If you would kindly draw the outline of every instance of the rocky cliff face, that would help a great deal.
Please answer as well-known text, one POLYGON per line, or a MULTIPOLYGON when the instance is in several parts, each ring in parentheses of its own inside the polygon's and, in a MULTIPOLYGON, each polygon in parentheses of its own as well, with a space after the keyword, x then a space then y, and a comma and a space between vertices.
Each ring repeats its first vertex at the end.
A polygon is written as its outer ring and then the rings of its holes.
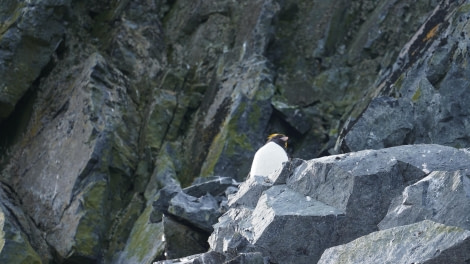
POLYGON ((144 263, 193 255, 179 262, 229 263, 250 262, 300 263, 313 260, 322 263, 363 263, 383 256, 385 261, 400 262, 400 257, 413 257, 414 261, 436 263, 445 258, 459 264, 469 260, 468 151, 470 144, 468 61, 470 1, 335 0, 331 1, 256 0, 252 1, 136 1, 5 0, 0 7, 0 254, 0 263, 144 263), (270 178, 246 178, 253 154, 271 131, 290 135, 289 155, 295 159, 270 178), (382 246, 371 256, 370 244, 382 246), (387 259, 382 252, 393 252, 387 259))

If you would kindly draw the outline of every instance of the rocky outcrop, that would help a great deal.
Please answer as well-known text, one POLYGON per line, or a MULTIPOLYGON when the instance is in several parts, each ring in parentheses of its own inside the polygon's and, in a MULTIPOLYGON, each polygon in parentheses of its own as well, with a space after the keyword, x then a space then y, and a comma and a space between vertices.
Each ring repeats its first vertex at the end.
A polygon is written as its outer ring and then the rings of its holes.
MULTIPOLYGON (((9 181, 13 188, 21 199, 22 207, 38 227, 47 232, 46 240, 63 258, 74 256, 100 259, 100 246, 106 239, 106 234, 111 228, 112 222, 108 216, 122 210, 123 202, 129 202, 132 194, 128 193, 126 186, 130 184, 137 158, 133 145, 137 144, 135 134, 131 132, 135 127, 135 113, 129 97, 123 97, 126 83, 125 77, 113 69, 100 54, 94 53, 86 61, 70 70, 73 77, 69 82, 70 97, 57 98, 52 105, 47 105, 55 110, 52 116, 34 116, 30 127, 37 126, 38 130, 22 149, 23 153, 9 171, 9 181), (124 123, 125 115, 129 115, 128 123, 124 123), (91 223, 96 223, 97 227, 91 228, 91 223), (47 126, 42 126, 41 122, 47 122, 47 126)), ((50 100, 44 95, 40 100, 50 100)))
MULTIPOLYGON (((465 63, 468 57, 464 43, 468 43, 467 3, 455 8, 455 1, 442 1, 430 16, 401 51, 399 57, 392 67, 379 76, 375 92, 379 96, 373 99, 360 115, 351 117, 351 123, 345 127, 336 147, 337 151, 356 151, 364 149, 377 149, 405 144, 435 143, 457 147, 467 147, 469 143, 469 125, 467 121, 470 115, 467 104, 470 99, 467 91, 468 83, 465 78, 469 73, 465 63)), ((362 109, 358 106, 355 110, 358 114, 362 109)))
POLYGON ((47 66, 53 59, 53 55, 56 49, 61 45, 63 45, 65 30, 64 20, 65 10, 68 4, 66 0, 62 1, 37 1, 33 4, 29 4, 24 1, 6 0, 0 8, 1 20, 0 32, 1 36, 0 45, 1 49, 0 60, 0 122, 7 118, 13 111, 16 105, 25 94, 37 78, 39 78, 42 70, 48 70, 47 66))
POLYGON ((22 210, 19 203, 19 200, 8 186, 1 184, 0 187, 0 229, 1 227, 0 236, 0 260, 3 263, 41 263, 45 259, 51 260, 49 249, 45 246, 46 242, 36 228, 33 222, 22 210))
MULTIPOLYGON (((291 261, 297 256, 319 258, 325 248, 351 242, 364 235, 429 219, 435 222, 467 229, 467 219, 448 210, 454 206, 467 213, 468 209, 461 201, 467 195, 467 171, 458 164, 441 160, 442 156, 420 152, 412 147, 404 148, 407 152, 427 156, 425 165, 397 161, 383 164, 363 149, 378 149, 406 144, 434 143, 459 148, 469 147, 466 81, 468 1, 337 0, 333 1, 264 0, 246 1, 124 1, 5 0, 0 8, 0 209, 4 217, 0 259, 13 262, 30 261, 41 263, 148 263, 170 257, 184 261, 183 254, 197 254, 190 261, 265 262, 267 258, 291 261), (266 178, 246 178, 252 156, 272 131, 290 135, 289 155, 295 158, 281 172, 266 178), (318 248, 304 246, 290 238, 284 239, 296 249, 295 253, 270 252, 269 245, 281 245, 269 235, 283 225, 316 230, 326 238, 318 248), (177 186, 178 190, 159 211, 153 206, 168 186, 177 186), (217 237, 231 234, 232 219, 246 227, 221 246, 217 237), (232 208, 220 220, 211 241, 215 250, 204 254, 208 247, 206 238, 228 206, 232 208), (223 197, 235 190, 232 181, 245 182, 239 192, 227 202, 223 197), (187 251, 179 241, 195 237, 194 247, 187 251), (324 176, 323 181, 299 174, 300 170, 324 176), (194 179, 215 177, 231 180, 206 182, 194 179), (377 203, 358 204, 369 200, 368 194, 377 196, 377 203), (348 156, 337 156, 314 160, 321 156, 352 152, 348 156), (256 227, 243 220, 245 216, 258 221, 256 227), (352 161, 361 163, 360 171, 347 172, 356 165, 352 161), (188 231, 189 237, 173 231, 179 228, 188 231), (429 196, 430 192, 439 190, 440 197, 429 196), (421 205, 417 199, 420 194, 427 199, 421 205)), ((428 146, 449 153, 463 153, 441 146, 428 146)), ((394 156, 409 158, 405 152, 394 156)), ((318 239, 314 233, 308 239, 318 239)))
MULTIPOLYGON (((297 161, 297 166, 292 166, 289 174, 285 169, 274 174, 288 173, 285 182, 274 183, 265 177, 263 192, 253 186, 253 182, 247 181, 240 186, 240 191, 230 199, 231 209, 222 216, 214 227, 214 231, 209 239, 211 250, 224 254, 228 260, 235 257, 240 253, 259 252, 273 263, 315 263, 322 257, 325 263, 340 263, 341 258, 332 261, 332 257, 341 254, 355 256, 368 254, 355 252, 356 248, 367 250, 366 245, 360 246, 354 243, 376 244, 374 240, 387 240, 387 235, 391 239, 398 235, 390 231, 377 232, 379 227, 384 228, 396 226, 397 232, 408 232, 406 228, 419 229, 423 236, 430 238, 437 232, 441 232, 445 243, 438 239, 430 241, 422 240, 418 241, 423 248, 422 254, 417 252, 417 260, 428 259, 428 248, 442 247, 442 253, 447 248, 454 250, 454 245, 460 245, 454 251, 458 264, 469 260, 466 254, 468 247, 465 228, 449 227, 461 223, 468 224, 468 213, 465 209, 469 203, 468 175, 470 156, 468 151, 436 145, 414 145, 397 147, 373 151, 362 151, 354 153, 332 156, 301 162, 297 161), (436 176, 442 175, 441 181, 449 182, 448 186, 436 183, 431 195, 436 199, 425 198, 413 202, 412 198, 422 194, 411 195, 410 189, 417 188, 436 176), (438 226, 428 229, 417 224, 417 227, 403 227, 408 224, 417 223, 426 219, 431 219, 446 225, 447 230, 455 230, 457 236, 449 235, 438 226), (431 214, 412 215, 404 220, 405 216, 417 211, 428 204, 445 207, 439 214, 431 214), (403 202, 402 193, 407 197, 404 202, 407 209, 397 208, 393 200, 403 202), (460 178, 452 173, 456 169, 466 172, 460 178), (327 248, 343 244, 338 249, 340 253, 327 248), (251 192, 251 199, 243 200, 251 192), (462 191, 448 192, 449 188, 462 191), (438 216, 442 213, 450 217, 438 216), (446 206, 448 202, 455 206, 446 206), (322 256, 324 249, 326 256, 322 256)), ((409 242, 396 241, 394 247, 397 252, 409 248, 407 243, 413 243, 413 237, 408 235, 409 242)), ((361 263, 359 257, 352 263, 361 263)), ((383 247, 387 246, 389 242, 383 242, 383 247)), ((399 260, 398 253, 392 255, 399 260)))
POLYGON ((210 234, 213 230, 213 225, 217 223, 218 219, 227 209, 227 195, 236 190, 238 185, 232 178, 226 177, 215 177, 206 181, 195 184, 182 190, 178 185, 169 185, 159 191, 156 197, 156 201, 152 205, 154 210, 150 219, 153 223, 163 222, 163 233, 166 244, 165 251, 165 256, 170 259, 192 255, 198 253, 207 251, 208 247, 207 240, 210 234))

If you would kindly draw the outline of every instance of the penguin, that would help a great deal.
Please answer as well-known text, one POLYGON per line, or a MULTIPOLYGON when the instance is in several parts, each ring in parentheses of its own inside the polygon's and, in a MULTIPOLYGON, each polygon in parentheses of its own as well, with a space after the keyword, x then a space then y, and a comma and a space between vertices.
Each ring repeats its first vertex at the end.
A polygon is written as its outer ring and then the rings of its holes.
POLYGON ((268 136, 266 144, 259 149, 255 154, 253 160, 249 176, 267 176, 281 167, 283 162, 288 161, 288 157, 286 151, 287 147, 287 143, 288 137, 283 134, 272 134, 268 136))

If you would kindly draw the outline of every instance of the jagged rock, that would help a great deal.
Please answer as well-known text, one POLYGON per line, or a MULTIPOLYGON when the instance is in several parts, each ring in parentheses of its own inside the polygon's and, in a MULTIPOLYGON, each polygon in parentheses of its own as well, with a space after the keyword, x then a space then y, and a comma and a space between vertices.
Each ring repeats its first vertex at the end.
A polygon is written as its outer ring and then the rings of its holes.
MULTIPOLYGON (((196 135, 205 134, 214 134, 214 139, 207 143, 205 159, 202 163, 200 175, 204 177, 215 175, 222 175, 234 178, 236 180, 241 181, 245 179, 249 171, 250 165, 247 161, 252 159, 253 155, 265 139, 262 133, 266 130, 272 111, 270 100, 274 93, 272 70, 268 61, 263 56, 255 56, 229 68, 221 78, 228 80, 223 82, 221 87, 214 96, 215 102, 208 110, 196 135), (214 129, 215 121, 219 122, 220 129, 214 129)), ((190 156, 191 162, 194 163, 193 156, 190 156)))
POLYGON ((253 154, 265 138, 265 133, 272 111, 270 100, 275 91, 273 84, 274 78, 272 66, 263 55, 272 35, 271 21, 278 11, 277 1, 267 0, 247 1, 242 6, 231 1, 221 1, 214 5, 203 2, 196 2, 189 5, 176 1, 172 7, 178 10, 178 15, 169 17, 164 24, 167 40, 172 41, 170 59, 195 72, 201 83, 207 83, 208 87, 201 105, 194 115, 182 149, 184 156, 184 166, 180 174, 182 184, 187 185, 198 176, 204 177, 218 175, 228 176, 240 181, 245 179, 250 166, 245 162, 252 158, 253 154), (208 40, 210 44, 204 45, 208 40))
POLYGON ((25 211, 45 234, 48 243, 61 258, 101 259, 101 246, 113 221, 108 215, 122 211, 134 196, 128 192, 132 174, 136 169, 136 160, 135 145, 137 141, 136 124, 138 120, 133 104, 125 94, 126 78, 116 70, 98 53, 94 53, 81 63, 70 68, 68 74, 52 72, 58 79, 44 81, 43 85, 55 86, 57 81, 62 81, 68 92, 63 94, 61 89, 45 90, 38 94, 38 101, 49 102, 42 104, 34 114, 29 127, 31 133, 22 153, 13 155, 14 164, 9 169, 4 178, 17 192, 25 211))
POLYGON ((431 221, 426 220, 414 224, 397 227, 372 233, 366 236, 357 239, 347 244, 327 249, 320 259, 319 264, 352 263, 443 263, 468 263, 470 260, 470 231, 455 227, 442 225, 431 221))
POLYGON ((232 188, 238 185, 232 178, 226 177, 215 177, 203 182, 197 183, 182 190, 178 185, 171 185, 164 188, 159 191, 153 204, 154 211, 149 216, 151 222, 160 222, 162 216, 159 216, 158 212, 163 213, 163 223, 166 243, 165 254, 166 258, 176 258, 198 253, 205 252, 209 246, 206 243, 208 237, 213 230, 213 226, 221 215, 227 210, 226 193, 227 189, 232 188), (188 236, 195 237, 194 241, 187 242, 188 236))
POLYGON ((238 205, 242 205, 249 208, 255 208, 256 205, 259 198, 265 190, 269 189, 272 185, 268 178, 262 176, 252 175, 244 182, 240 186, 238 192, 237 192, 231 196, 228 202, 229 207, 233 207, 238 205))
POLYGON ((267 258, 263 257, 263 255, 259 252, 255 252, 251 253, 242 253, 238 254, 238 256, 223 263, 226 264, 266 264, 268 260, 267 258))
POLYGON ((152 204, 155 210, 171 215, 196 227, 209 233, 213 231, 212 225, 216 223, 218 218, 225 211, 224 206, 227 202, 226 191, 229 187, 233 187, 238 185, 232 178, 226 177, 219 177, 205 182, 193 185, 182 190, 179 186, 175 185, 168 186, 159 191, 156 201, 152 204))
POLYGON ((176 153, 177 144, 166 142, 161 148, 153 171, 147 184, 144 195, 147 200, 152 200, 156 194, 162 189, 167 186, 179 186, 180 184, 177 178, 178 162, 178 158, 176 153))
POLYGON ((64 17, 64 10, 69 6, 69 0, 63 0, 53 1, 45 0, 35 1, 34 5, 30 5, 20 1, 12 1, 8 0, 2 3, 0 10, 1 17, 0 36, 0 81, 0 123, 11 114, 18 102, 38 77, 47 64, 53 60, 54 53, 64 38, 65 29, 63 21, 64 17))
POLYGON ((134 225, 125 246, 120 254, 116 254, 110 263, 123 264, 129 263, 150 264, 157 259, 164 259, 165 248, 164 233, 164 227, 162 222, 154 223, 149 221, 153 208, 150 204, 136 221, 134 225))
MULTIPOLYGON (((284 168, 272 174, 284 174, 285 184, 274 185, 270 178, 277 176, 250 178, 240 186, 240 191, 229 199, 230 210, 220 217, 209 240, 211 250, 223 253, 230 259, 247 252, 258 252, 276 263, 315 263, 320 257, 324 250, 332 246, 343 244, 378 230, 377 226, 386 215, 394 198, 400 195, 406 186, 426 182, 426 176, 433 177, 432 171, 451 171, 460 170, 465 171, 470 169, 470 152, 440 145, 415 145, 395 147, 379 150, 369 150, 320 158, 307 161, 297 160, 285 164, 284 168)), ((460 199, 466 195, 466 174, 460 177, 445 177, 447 183, 461 191, 451 193, 458 196, 440 196, 448 202, 440 201, 444 205, 460 199)), ((458 207, 448 208, 447 214, 461 222, 469 219, 464 204, 468 204, 467 199, 463 199, 458 207)), ((425 190, 417 186, 416 190, 425 190)))
POLYGON ((304 162, 304 160, 296 158, 292 158, 294 159, 291 159, 287 162, 283 163, 283 165, 279 172, 275 172, 269 175, 268 176, 268 180, 274 184, 272 185, 285 184, 286 184, 287 179, 291 177, 294 172, 294 170, 304 162))
POLYGON ((344 243, 377 230, 377 225, 385 216, 392 200, 402 192, 405 187, 418 181, 432 171, 441 170, 469 169, 470 156, 469 152, 439 145, 412 145, 389 148, 375 151, 369 150, 347 154, 325 157, 308 161, 296 168, 292 177, 287 180, 287 186, 299 192, 345 212, 346 216, 345 222, 338 226, 339 238, 338 244, 344 243))
POLYGON ((269 256, 270 260, 279 263, 310 263, 315 261, 329 244, 338 223, 337 219, 344 215, 341 211, 293 191, 284 185, 277 185, 271 187, 262 194, 255 208, 250 209, 246 207, 242 210, 236 209, 230 209, 214 227, 215 231, 209 239, 211 249, 228 254, 235 254, 239 252, 247 252, 260 251, 265 256, 269 256))
POLYGON ((182 257, 204 252, 208 250, 207 239, 212 229, 212 225, 221 214, 217 212, 218 206, 215 199, 209 199, 209 204, 204 200, 185 194, 178 185, 171 185, 164 188, 156 195, 156 199, 152 204, 153 210, 149 216, 149 220, 153 223, 163 222, 163 227, 165 247, 165 257, 169 259, 182 257), (200 217, 204 217, 209 216, 208 220, 200 217), (210 206, 207 210, 203 206, 210 206))
POLYGON ((37 252, 33 249, 28 240, 27 235, 11 222, 15 220, 13 220, 10 215, 5 215, 5 210, 2 208, 0 208, 0 227, 2 231, 0 233, 0 261, 3 263, 18 263, 27 264, 25 263, 39 264, 43 263, 40 257, 37 252))
MULTIPOLYGON (((177 259, 167 260, 155 262, 152 264, 218 264, 225 263, 225 257, 224 255, 214 251, 210 251, 208 252, 190 256, 182 258, 177 259)), ((249 264, 251 263, 246 263, 249 264)))
MULTIPOLYGON (((196 177, 218 175, 229 176, 241 182, 247 176, 252 155, 270 132, 284 132, 292 138, 290 151, 308 159, 327 154, 325 144, 333 143, 344 120, 350 116, 353 125, 370 101, 377 95, 411 105, 415 115, 423 118, 409 121, 414 126, 405 132, 395 125, 393 137, 383 134, 391 144, 433 142, 462 147, 468 146, 467 90, 452 90, 451 86, 465 87, 468 34, 468 1, 331 1, 265 0, 243 1, 92 1, 47 0, 29 1, 5 0, 0 8, 0 123, 1 181, 9 184, 18 195, 26 219, 31 219, 37 228, 23 229, 31 246, 42 258, 43 252, 54 251, 52 263, 90 262, 111 263, 117 254, 124 259, 152 259, 153 251, 143 256, 134 247, 134 241, 148 241, 142 230, 153 232, 160 238, 161 231, 154 225, 162 225, 162 214, 151 214, 151 224, 133 227, 134 220, 141 225, 157 192, 168 184, 189 185, 196 177), (312 126, 304 135, 306 128, 289 109, 281 119, 278 110, 273 111, 273 96, 286 98, 288 105, 301 110, 312 126), (399 56, 400 48, 424 21, 424 25, 399 56), (40 232, 47 242, 34 242, 36 231, 40 232), (436 12, 427 20, 428 14, 437 6, 436 12)), ((231 253, 228 261, 259 256, 248 240, 238 234, 225 246, 231 253), (238 249, 251 251, 239 254, 238 249)), ((287 173, 268 178, 275 186, 289 181, 296 174, 288 168, 287 173)), ((259 198, 255 199, 252 209, 234 208, 226 220, 251 214, 259 198)), ((355 183, 365 189, 373 178, 360 175, 355 183)), ((335 191, 328 193, 345 198, 337 181, 335 191)), ((409 170, 421 177, 423 168, 409 170)), ((353 204, 349 216, 360 210, 353 204)), ((399 163, 393 170, 400 173, 403 169, 399 163)), ((372 206, 367 208, 365 215, 372 215, 372 206)), ((388 191, 389 182, 385 182, 383 191, 388 191)), ((249 221, 238 225, 250 226, 249 221)))
POLYGON ((168 208, 170 204, 171 199, 177 195, 182 192, 181 187, 178 185, 169 185, 160 190, 156 196, 156 198, 152 205, 156 211, 160 211, 166 213, 168 212, 168 208))
POLYGON ((148 118, 145 130, 144 132, 146 145, 153 149, 158 150, 161 148, 162 143, 167 135, 166 131, 167 132, 174 123, 175 117, 175 113, 180 106, 180 101, 184 101, 177 97, 183 97, 174 91, 161 89, 157 89, 154 93, 154 97, 153 101, 149 107, 148 118))
POLYGON ((233 259, 228 260, 225 255, 214 251, 209 251, 209 252, 186 257, 185 258, 175 259, 155 262, 152 264, 266 264, 266 258, 263 257, 261 253, 257 252, 251 253, 242 253, 233 259))
POLYGON ((335 208, 322 203, 294 191, 285 186, 274 186, 265 192, 260 198, 251 218, 253 228, 246 232, 252 233, 246 236, 251 244, 274 262, 283 263, 308 263, 315 262, 323 250, 329 246, 333 237, 340 219, 345 213, 335 208))
POLYGON ((23 212, 17 203, 18 200, 8 187, 3 184, 0 184, 0 263, 20 263, 25 264, 29 263, 36 264, 47 263, 52 260, 52 255, 45 246, 45 242, 40 232, 34 224, 23 212))
POLYGON ((412 101, 401 98, 397 99, 388 97, 380 97, 372 100, 367 109, 362 115, 358 121, 354 124, 354 128, 345 137, 345 141, 348 145, 349 151, 357 151, 367 149, 380 149, 410 143, 408 136, 411 132, 414 126, 412 122, 414 111, 412 101), (374 126, 374 129, 369 129, 374 126))
POLYGON ((224 253, 231 257, 235 257, 240 253, 248 251, 253 252, 257 250, 249 243, 248 239, 242 234, 243 230, 249 230, 251 227, 251 217, 253 213, 253 209, 241 206, 237 208, 232 208, 220 217, 218 223, 214 227, 214 231, 209 238, 209 242, 211 249, 221 253, 224 253))
POLYGON ((430 173, 428 176, 414 184, 405 188, 402 194, 394 199, 388 213, 382 221, 378 225, 380 229, 384 229, 404 225, 410 224, 427 219, 450 226, 457 226, 470 231, 470 181, 467 169, 457 171, 438 171, 430 173))
POLYGON ((468 25, 465 23, 468 13, 466 1, 442 1, 413 37, 403 48, 393 67, 378 78, 375 94, 383 97, 374 99, 363 111, 358 107, 353 111, 362 112, 352 116, 353 121, 345 127, 334 150, 344 152, 357 151, 365 149, 377 149, 404 144, 438 144, 451 146, 459 148, 470 146, 470 126, 468 120, 470 116, 470 111, 467 106, 470 96, 467 91, 468 82, 465 78, 470 72, 465 63, 469 56, 467 52, 462 50, 461 44, 469 42, 469 36, 462 33, 468 25))
MULTIPOLYGON (((273 22, 275 29, 273 41, 268 48, 267 56, 279 69, 275 84, 291 105, 302 106, 312 106, 320 117, 307 134, 329 135, 335 139, 342 124, 337 124, 338 120, 344 121, 350 114, 351 105, 366 106, 375 95, 377 75, 387 70, 398 55, 399 51, 396 47, 402 47, 416 31, 438 3, 426 1, 403 2, 399 1, 373 1, 343 2, 339 5, 331 1, 306 1, 288 0, 279 2, 280 8, 279 15, 273 22)), ((321 143, 317 141, 299 142, 297 150, 310 151, 300 158, 310 159, 319 156, 318 150, 322 148, 329 138, 322 138, 321 143)), ((354 119, 358 115, 353 113, 354 119)))
POLYGON ((216 199, 211 195, 207 194, 198 198, 180 192, 171 199, 169 205, 167 209, 168 213, 181 219, 187 221, 196 227, 208 232, 209 233, 213 231, 212 225, 216 223, 218 218, 222 214, 219 210, 219 205, 216 199))
MULTIPOLYGON (((236 193, 238 190, 239 183, 230 177, 226 177, 214 176, 215 177, 200 178, 196 179, 194 183, 190 186, 183 189, 183 192, 192 196, 197 197, 201 197, 205 195, 203 194, 208 194, 212 196, 216 199, 218 205, 218 209, 216 214, 218 218, 222 213, 225 213, 228 209, 228 201, 227 197, 236 193)), ((210 231, 214 230, 211 226, 210 231)))

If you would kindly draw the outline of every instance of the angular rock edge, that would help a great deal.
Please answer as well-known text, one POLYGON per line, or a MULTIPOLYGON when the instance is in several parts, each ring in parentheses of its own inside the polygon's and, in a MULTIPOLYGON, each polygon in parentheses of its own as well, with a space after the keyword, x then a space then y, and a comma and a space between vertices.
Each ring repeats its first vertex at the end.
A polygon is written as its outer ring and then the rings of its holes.
MULTIPOLYGON (((391 260, 400 262, 401 255, 416 253, 413 257, 416 261, 430 261, 428 263, 436 263, 447 258, 456 263, 463 263, 468 260, 470 230, 435 222, 444 221, 437 218, 432 221, 416 218, 415 222, 380 231, 379 226, 382 221, 393 216, 391 212, 406 190, 436 177, 448 177, 447 180, 463 191, 454 193, 460 198, 466 197, 468 203, 469 195, 465 196, 466 186, 470 169, 470 152, 466 149, 456 149, 443 145, 419 145, 401 146, 378 150, 369 150, 320 158, 307 161, 295 160, 286 163, 282 169, 264 179, 250 178, 240 185, 238 193, 229 197, 229 210, 220 217, 209 240, 210 251, 194 257, 158 263, 198 263, 204 259, 203 263, 242 263, 236 261, 244 257, 246 263, 339 263, 343 263, 331 256, 338 256, 339 252, 354 263, 374 263, 374 257, 369 260, 362 255, 368 255, 367 243, 377 244, 374 239, 381 239, 385 251, 387 245, 394 245, 394 257, 380 252, 384 261, 391 260), (412 243, 417 243, 416 251, 412 251, 412 243), (270 179, 285 179, 285 181, 274 181, 270 179), (437 247, 439 251, 429 252, 437 247)), ((453 210, 449 208, 449 214, 466 213, 459 206, 453 210)), ((441 188, 441 197, 448 200, 453 198, 445 192, 446 188, 441 188)), ((463 215, 458 219, 466 219, 463 215)))

